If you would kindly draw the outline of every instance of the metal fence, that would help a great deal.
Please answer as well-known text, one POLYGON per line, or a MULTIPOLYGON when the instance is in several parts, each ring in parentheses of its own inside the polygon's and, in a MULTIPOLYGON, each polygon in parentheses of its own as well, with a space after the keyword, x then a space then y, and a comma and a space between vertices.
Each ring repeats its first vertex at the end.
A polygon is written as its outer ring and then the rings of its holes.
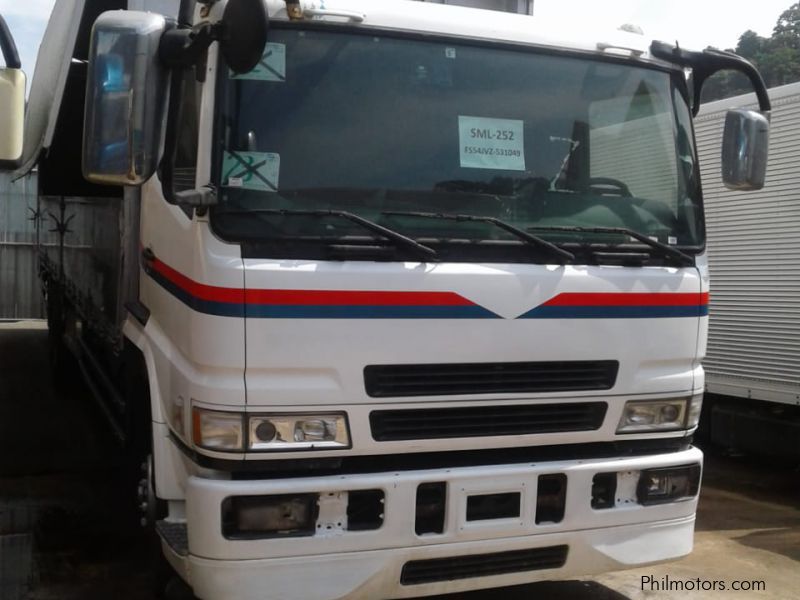
POLYGON ((0 173, 0 319, 43 318, 44 309, 37 271, 36 248, 36 226, 32 218, 37 205, 37 173, 32 173, 13 182, 8 174, 0 173))

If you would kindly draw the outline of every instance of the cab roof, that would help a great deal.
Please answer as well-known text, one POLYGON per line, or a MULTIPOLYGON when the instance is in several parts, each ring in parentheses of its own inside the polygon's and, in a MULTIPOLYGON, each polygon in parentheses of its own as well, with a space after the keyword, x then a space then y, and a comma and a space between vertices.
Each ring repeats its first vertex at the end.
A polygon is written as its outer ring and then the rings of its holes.
MULTIPOLYGON (((549 47, 556 49, 648 59, 650 40, 642 35, 620 30, 601 30, 576 21, 568 22, 554 21, 528 15, 410 0, 300 0, 306 20, 336 23, 348 23, 357 26, 452 36, 478 40, 507 42, 549 47), (337 16, 337 13, 353 16, 337 16)), ((266 0, 270 16, 274 19, 287 19, 286 3, 281 0, 266 0)))

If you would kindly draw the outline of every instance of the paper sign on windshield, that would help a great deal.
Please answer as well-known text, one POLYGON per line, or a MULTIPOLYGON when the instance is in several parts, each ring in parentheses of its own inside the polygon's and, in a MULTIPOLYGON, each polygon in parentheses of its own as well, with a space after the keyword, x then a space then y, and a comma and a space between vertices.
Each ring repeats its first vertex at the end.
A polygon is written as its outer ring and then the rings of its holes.
POLYGON ((525 169, 523 134, 523 121, 519 120, 488 118, 465 116, 459 116, 460 166, 464 168, 511 170, 521 171, 525 169))
POLYGON ((280 163, 280 155, 273 153, 233 151, 224 151, 222 170, 222 185, 227 187, 277 192, 278 186, 280 163))
POLYGON ((286 48, 284 44, 272 43, 267 43, 264 53, 258 64, 249 72, 241 74, 237 74, 231 73, 231 79, 239 79, 269 81, 286 81, 286 48))

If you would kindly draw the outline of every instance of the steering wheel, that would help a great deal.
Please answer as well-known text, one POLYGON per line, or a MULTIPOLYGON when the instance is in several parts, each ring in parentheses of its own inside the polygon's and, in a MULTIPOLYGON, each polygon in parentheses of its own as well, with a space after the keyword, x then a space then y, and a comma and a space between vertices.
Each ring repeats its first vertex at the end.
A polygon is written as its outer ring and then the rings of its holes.
POLYGON ((589 179, 588 186, 589 191, 601 195, 610 196, 633 197, 627 185, 623 182, 617 179, 608 177, 593 177, 589 179))

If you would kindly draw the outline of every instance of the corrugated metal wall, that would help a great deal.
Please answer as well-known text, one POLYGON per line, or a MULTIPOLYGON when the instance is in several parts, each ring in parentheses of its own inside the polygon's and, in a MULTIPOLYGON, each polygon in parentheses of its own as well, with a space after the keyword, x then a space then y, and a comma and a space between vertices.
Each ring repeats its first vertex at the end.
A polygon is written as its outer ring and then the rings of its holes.
POLYGON ((748 95, 705 105, 696 123, 696 136, 700 155, 705 199, 711 284, 709 347, 705 364, 709 391, 737 396, 800 404, 800 85, 793 84, 769 90, 773 103, 769 163, 766 188, 755 192, 734 192, 723 187, 720 174, 720 153, 725 110, 734 106, 756 107, 755 99, 748 95))
MULTIPOLYGON (((667 202, 677 198, 677 184, 676 180, 677 164, 674 148, 670 146, 671 140, 670 130, 672 126, 671 115, 659 114, 629 121, 619 124, 592 129, 590 133, 590 172, 592 176, 613 178, 626 183, 634 197, 653 198, 667 202)), ((672 206, 673 210, 677 210, 677 206, 672 206)))
POLYGON ((43 305, 37 272, 36 249, 36 226, 31 218, 36 205, 37 181, 35 173, 13 182, 8 174, 0 173, 0 318, 41 318, 43 314, 43 305))

